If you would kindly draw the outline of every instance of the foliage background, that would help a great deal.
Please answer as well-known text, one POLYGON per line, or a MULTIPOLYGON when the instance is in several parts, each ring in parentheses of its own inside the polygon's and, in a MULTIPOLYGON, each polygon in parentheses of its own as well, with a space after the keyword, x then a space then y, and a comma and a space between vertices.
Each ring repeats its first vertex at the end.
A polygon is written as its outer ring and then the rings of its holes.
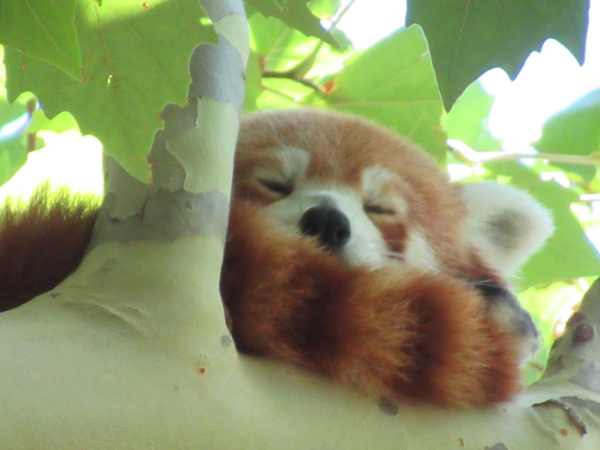
MULTIPOLYGON (((525 57, 550 37, 559 40, 581 64, 583 60, 589 4, 584 0, 539 2, 519 0, 504 1, 502 7, 485 2, 408 0, 407 26, 366 48, 357 50, 344 32, 344 19, 368 1, 313 0, 307 4, 301 0, 247 0, 252 52, 248 66, 245 110, 306 106, 330 108, 362 115, 385 125, 408 137, 465 181, 493 179, 529 190, 555 217, 556 233, 545 246, 524 268, 514 284, 521 290, 520 299, 540 324, 546 344, 527 372, 529 382, 538 378, 552 340, 593 278, 600 273, 600 257, 585 232, 600 225, 596 211, 600 186, 597 170, 600 146, 600 90, 593 90, 549 119, 526 148, 516 148, 490 131, 489 121, 498 100, 477 77, 492 67, 501 67, 512 78, 520 71, 525 57), (447 139, 451 139, 453 151, 448 150, 447 139)), ((134 175, 147 181, 149 174, 145 158, 155 130, 161 126, 159 114, 165 102, 185 103, 187 90, 187 55, 200 42, 215 42, 216 34, 196 0, 112 1, 81 0, 33 1, 28 11, 20 0, 4 0, 0 14, 0 43, 4 45, 5 76, 1 74, 0 101, 0 124, 10 124, 0 130, 0 184, 10 180, 26 161, 44 153, 43 166, 67 165, 75 174, 83 169, 78 156, 89 149, 76 149, 60 159, 58 147, 68 146, 75 130, 98 137, 107 152, 116 157, 134 175), (30 152, 44 145, 46 139, 52 151, 30 152), (42 106, 42 110, 34 108, 33 93, 42 106)), ((95 141, 88 138, 84 147, 99 149, 95 141)), ((35 185, 41 178, 35 174, 27 183, 35 185)))

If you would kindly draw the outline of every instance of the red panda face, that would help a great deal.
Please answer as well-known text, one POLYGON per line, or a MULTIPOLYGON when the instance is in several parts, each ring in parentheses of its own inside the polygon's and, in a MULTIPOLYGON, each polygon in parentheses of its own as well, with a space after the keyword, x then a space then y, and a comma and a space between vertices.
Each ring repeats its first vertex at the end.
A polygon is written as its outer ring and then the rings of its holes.
POLYGON ((242 123, 236 159, 234 194, 265 206, 266 211, 285 224, 309 236, 314 236, 321 245, 337 253, 350 266, 364 265, 375 268, 397 261, 406 261, 415 266, 432 268, 439 264, 437 254, 449 246, 456 248, 461 218, 465 211, 456 186, 451 185, 441 170, 419 150, 387 130, 356 117, 313 110, 293 110, 267 113, 246 117, 242 123))
POLYGON ((311 109, 264 112, 248 116, 242 120, 235 161, 234 196, 258 204, 280 221, 304 234, 315 237, 318 243, 335 252, 350 266, 366 265, 373 268, 401 262, 427 270, 444 270, 458 273, 461 278, 480 280, 510 276, 553 232, 552 220, 547 211, 525 192, 493 182, 480 182, 462 186, 450 183, 445 172, 422 151, 403 138, 378 125, 354 116, 311 109))

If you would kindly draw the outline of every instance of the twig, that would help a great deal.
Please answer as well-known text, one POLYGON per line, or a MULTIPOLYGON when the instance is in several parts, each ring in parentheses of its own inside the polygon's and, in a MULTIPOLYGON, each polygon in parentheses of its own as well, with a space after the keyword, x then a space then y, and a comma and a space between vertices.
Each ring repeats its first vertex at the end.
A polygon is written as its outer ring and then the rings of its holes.
POLYGON ((297 76, 296 72, 296 68, 285 72, 267 71, 263 72, 262 77, 265 78, 269 78, 288 79, 295 82, 299 83, 312 89, 316 91, 319 91, 319 86, 309 80, 297 76))
MULTIPOLYGON (((270 71, 265 71, 261 74, 263 78, 269 78, 288 79, 297 82, 318 92, 320 92, 320 87, 308 79, 304 78, 313 66, 317 56, 324 44, 324 41, 319 41, 309 55, 290 70, 284 72, 270 71)), ((331 24, 328 31, 333 31, 350 8, 354 4, 356 0, 351 0, 344 8, 336 13, 330 22, 331 24)))
POLYGON ((571 163, 589 165, 600 165, 600 155, 595 154, 586 156, 574 155, 539 153, 505 152, 501 151, 487 152, 477 152, 460 140, 448 139, 447 144, 449 148, 457 158, 463 162, 475 164, 483 163, 492 161, 515 160, 524 158, 543 159, 553 163, 571 163))
POLYGON ((600 194, 583 194, 579 196, 579 201, 585 203, 591 203, 595 202, 600 201, 600 194))

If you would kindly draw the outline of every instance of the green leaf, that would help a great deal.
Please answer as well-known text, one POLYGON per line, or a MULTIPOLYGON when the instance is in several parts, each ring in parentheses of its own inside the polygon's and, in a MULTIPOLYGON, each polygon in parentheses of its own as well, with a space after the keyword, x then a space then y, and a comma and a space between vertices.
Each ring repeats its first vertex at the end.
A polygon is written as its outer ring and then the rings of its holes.
POLYGON ((487 122, 495 97, 487 93, 483 88, 480 82, 475 82, 466 89, 453 106, 450 112, 443 117, 442 124, 449 138, 459 140, 463 142, 476 151, 500 151, 502 142, 492 137, 488 129, 487 122))
POLYGON ((332 45, 337 46, 336 42, 330 33, 329 33, 322 28, 319 18, 313 15, 307 6, 307 0, 246 0, 246 2, 252 6, 264 16, 277 18, 284 22, 289 26, 301 32, 307 36, 314 36, 332 45))
POLYGON ((10 139, 0 141, 0 186, 9 180, 10 180, 15 173, 24 165, 27 160, 27 140, 26 135, 22 133, 10 139))
POLYGON ((251 51, 249 57, 246 69, 245 82, 245 93, 243 111, 248 112, 255 111, 257 108, 257 99, 262 92, 261 79, 261 73, 258 53, 251 51))
POLYGON ((534 358, 534 366, 527 364, 524 368, 525 377, 524 384, 529 385, 538 380, 542 374, 543 369, 546 365, 549 352, 555 339, 555 329, 558 319, 564 319, 564 310, 582 298, 582 289, 575 283, 558 282, 539 288, 531 288, 518 294, 518 298, 523 307, 531 314, 541 333, 540 347, 534 358))
MULTIPOLYGON (((249 19, 251 42, 251 49, 257 54, 259 66, 263 74, 267 74, 262 79, 260 88, 261 92, 257 100, 257 108, 294 107, 307 101, 306 97, 315 91, 297 81, 289 80, 290 76, 297 76, 316 85, 322 84, 323 78, 340 70, 343 66, 343 61, 352 51, 351 47, 340 49, 334 48, 313 37, 307 37, 298 31, 289 27, 281 21, 272 17, 266 18, 260 14, 256 14, 249 19)), ((256 90, 253 81, 247 77, 247 89, 256 90)), ((250 61, 248 70, 254 70, 250 61)))
POLYGON ((330 107, 368 117, 396 131, 422 147, 438 160, 444 160, 446 153, 445 135, 439 124, 443 108, 425 38, 421 28, 415 25, 397 32, 370 48, 348 60, 345 67, 330 80, 331 90, 325 100, 330 107))
MULTIPOLYGON (((263 70, 273 72, 284 72, 289 71, 303 64, 318 45, 320 49, 309 72, 306 76, 311 77, 318 77, 335 72, 341 69, 343 59, 347 57, 351 50, 348 46, 343 49, 333 48, 328 45, 323 45, 322 41, 316 38, 307 37, 298 31, 291 28, 279 20, 271 17, 267 18, 259 14, 251 17, 249 21, 251 38, 251 48, 258 53, 263 70)), ((342 33, 336 31, 336 36, 342 33)))
POLYGON ((532 51, 539 49, 544 41, 549 38, 557 39, 572 52, 581 64, 584 57, 584 43, 587 27, 587 12, 590 3, 586 0, 509 0, 501 1, 429 0, 408 0, 407 24, 417 23, 422 26, 428 39, 434 65, 446 109, 449 109, 465 88, 487 70, 494 67, 502 67, 513 79, 519 71, 527 55, 532 51))
POLYGON ((520 288, 525 289, 535 285, 543 285, 558 281, 590 276, 597 276, 600 272, 600 255, 588 239, 579 221, 571 211, 571 203, 578 200, 578 195, 571 190, 563 187, 552 181, 541 181, 535 172, 514 161, 496 161, 485 165, 496 177, 509 179, 512 184, 527 191, 551 212, 554 220, 555 232, 539 252, 533 255, 520 272, 517 284, 520 288))
POLYGON ((32 115, 32 120, 28 128, 28 132, 48 131, 52 131, 56 133, 62 133, 69 130, 78 130, 78 124, 72 115, 66 111, 61 113, 49 120, 41 109, 36 109, 32 115))
MULTIPOLYGON (((600 148, 600 88, 583 96, 568 107, 549 118, 544 125, 542 136, 534 145, 537 150, 543 153, 574 155, 589 155, 599 152, 600 148)), ((596 173, 596 167, 592 165, 554 164, 565 169, 580 174, 588 183, 596 173)))
POLYGON ((271 17, 267 18, 259 14, 250 18, 249 22, 251 35, 251 46, 252 50, 256 51, 261 60, 263 71, 269 71, 284 72, 290 70, 306 58, 314 48, 314 47, 320 40, 313 38, 308 38, 300 32, 289 27, 280 20, 271 17))
POLYGON ((147 180, 149 176, 146 158, 154 133, 161 125, 159 114, 165 104, 170 102, 182 104, 186 102, 189 79, 187 57, 199 43, 217 40, 213 29, 200 24, 201 10, 196 0, 156 1, 150 4, 133 0, 122 0, 99 7, 95 0, 79 0, 76 16, 77 31, 82 53, 84 81, 77 82, 47 63, 31 58, 16 50, 6 51, 7 85, 10 100, 16 98, 21 92, 30 91, 37 96, 47 116, 51 118, 67 109, 76 119, 83 134, 93 134, 101 140, 107 153, 116 157, 127 170, 139 179, 147 180))
POLYGON ((308 5, 311 12, 316 16, 320 18, 329 18, 333 16, 339 9, 341 4, 341 0, 309 0, 308 5))
POLYGON ((11 178, 26 161, 28 152, 26 134, 25 130, 10 137, 2 137, 6 130, 5 126, 28 113, 27 102, 24 98, 10 105, 4 96, 0 96, 0 186, 11 178))
POLYGON ((74 21, 74 16, 76 0, 2 0, 0 16, 0 43, 21 51, 29 56, 43 60, 53 65, 78 80, 82 79, 81 68, 82 64, 74 21))

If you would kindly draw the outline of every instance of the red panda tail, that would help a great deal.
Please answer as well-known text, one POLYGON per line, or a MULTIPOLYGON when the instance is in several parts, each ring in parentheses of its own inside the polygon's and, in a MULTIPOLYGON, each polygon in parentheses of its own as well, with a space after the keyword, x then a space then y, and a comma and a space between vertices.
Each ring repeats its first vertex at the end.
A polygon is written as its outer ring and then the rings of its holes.
POLYGON ((16 307, 36 296, 50 290, 75 270, 81 260, 90 238, 98 210, 99 200, 92 194, 73 194, 66 188, 51 191, 47 183, 38 187, 28 202, 9 200, 0 207, 0 311, 5 311, 16 307))
POLYGON ((339 258, 314 244, 310 239, 288 229, 261 212, 259 208, 238 199, 232 209, 221 284, 222 298, 232 318, 232 331, 237 347, 242 351, 278 359, 305 367, 378 397, 426 402, 443 406, 470 406, 499 403, 512 399, 520 391, 520 374, 517 342, 487 314, 485 302, 478 291, 465 282, 443 273, 430 273, 398 264, 374 270, 346 267, 339 258))

